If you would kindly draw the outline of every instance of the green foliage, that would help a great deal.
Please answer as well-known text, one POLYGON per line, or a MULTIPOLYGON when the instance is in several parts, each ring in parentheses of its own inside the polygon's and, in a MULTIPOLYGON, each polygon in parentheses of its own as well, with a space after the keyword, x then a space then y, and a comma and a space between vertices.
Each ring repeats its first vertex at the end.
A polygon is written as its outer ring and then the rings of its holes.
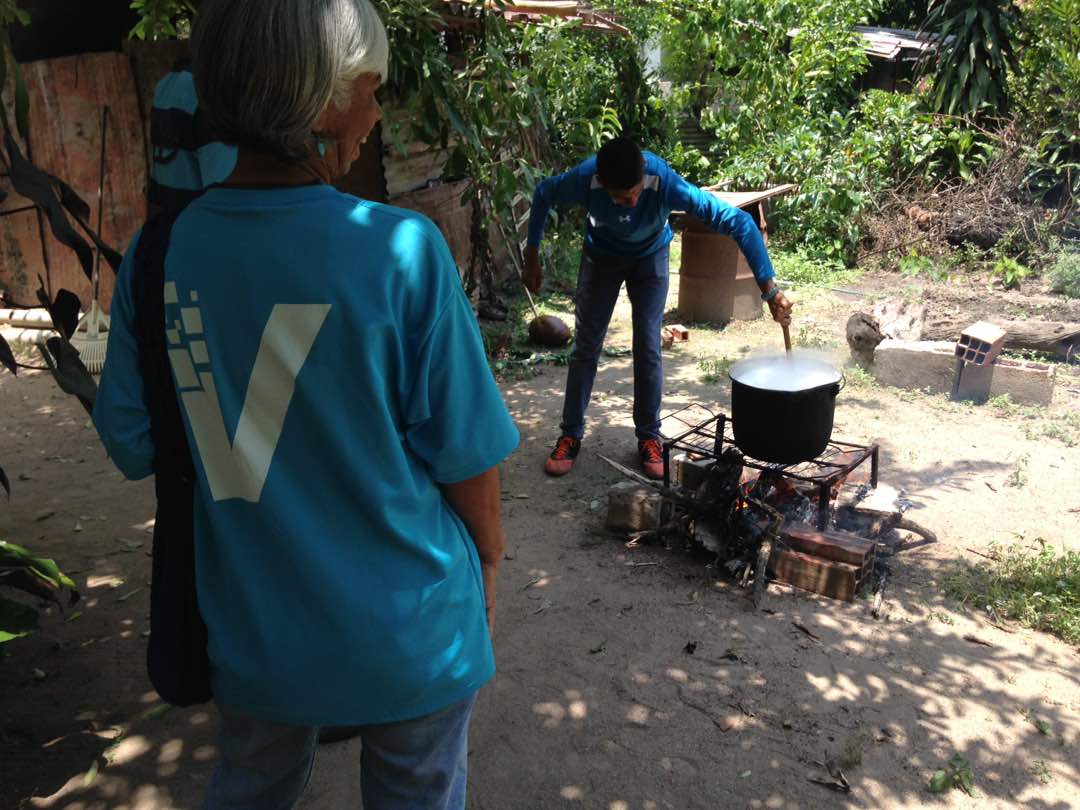
POLYGON ((189 28, 195 9, 190 0, 132 0, 131 7, 139 15, 139 19, 128 35, 132 38, 144 40, 175 39, 184 31, 189 28))
MULTIPOLYGON (((47 600, 59 605, 63 604, 61 597, 66 594, 70 604, 78 600, 78 592, 73 581, 61 571, 53 560, 35 557, 22 547, 0 540, 0 587, 20 592, 39 600, 47 600)), ((39 615, 37 608, 0 596, 0 644, 27 635, 36 629, 39 615)))
POLYGON ((30 16, 24 9, 20 8, 18 0, 0 0, 0 27, 6 29, 10 25, 16 23, 27 26, 30 22, 30 16))
MULTIPOLYGON (((388 92, 408 113, 383 126, 387 141, 400 147, 408 137, 451 150, 446 176, 473 179, 471 194, 481 209, 477 228, 508 210, 514 195, 529 194, 538 177, 581 160, 618 132, 631 135, 668 160, 676 171, 700 185, 724 179, 743 189, 781 182, 799 183, 799 193, 774 202, 771 220, 780 239, 806 256, 839 267, 857 259, 866 224, 890 189, 936 185, 940 180, 975 180, 990 164, 1002 144, 985 113, 1003 110, 1010 93, 1016 97, 1030 167, 1025 187, 1057 200, 1065 189, 1080 190, 1080 55, 1073 45, 1080 37, 1080 0, 1031 0, 1020 15, 1008 0, 924 0, 914 4, 885 0, 673 0, 663 3, 610 0, 603 6, 631 31, 630 36, 607 36, 562 19, 513 26, 479 0, 470 0, 453 9, 425 0, 375 0, 387 26, 392 52, 388 92), (934 11, 928 24, 953 36, 938 62, 934 94, 857 93, 858 79, 869 63, 854 25, 875 22, 921 27, 928 6, 934 11), (687 146, 679 136, 681 126, 693 124, 712 137, 708 145, 687 146), (658 76, 648 74, 642 49, 659 45, 663 51, 658 76), (466 18, 467 26, 444 26, 443 12, 466 18), (1020 41, 1018 71, 1010 48, 1020 41), (931 115, 935 108, 961 115, 931 115), (969 112, 982 115, 978 128, 969 112)), ((133 0, 142 18, 133 35, 149 38, 174 35, 191 13, 189 0, 133 0)))
POLYGON ((1013 76, 1012 89, 1020 115, 1018 119, 1027 132, 1027 158, 1031 167, 1025 183, 1053 204, 1080 194, 1080 50, 1075 46, 1080 39, 1080 0, 1034 0, 1025 6, 1018 34, 1021 45, 1019 69, 1013 76))
POLYGON ((914 277, 929 273, 933 270, 935 266, 933 261, 927 257, 920 255, 915 249, 910 249, 908 253, 900 259, 899 266, 900 271, 903 275, 914 277))
POLYGON ((1066 250, 1059 254, 1049 269, 1049 275, 1051 279, 1054 291, 1062 294, 1069 298, 1080 298, 1080 250, 1066 250))
POLYGON ((959 789, 973 797, 978 795, 973 783, 973 775, 970 762, 960 754, 956 752, 949 760, 945 768, 935 771, 930 780, 928 786, 930 792, 940 794, 955 788, 959 789))
POLYGON ((862 367, 853 365, 848 367, 844 370, 844 377, 846 381, 846 386, 856 390, 863 390, 875 388, 877 385, 877 381, 873 374, 862 367))
POLYGON ((570 163, 596 151, 605 141, 620 133, 634 135, 644 147, 665 154, 675 142, 674 118, 658 94, 651 77, 646 74, 639 53, 640 46, 647 34, 648 26, 643 23, 631 37, 604 36, 572 24, 554 23, 524 28, 520 47, 529 68, 528 79, 539 88, 548 124, 548 136, 556 153, 570 163))
POLYGON ((804 250, 792 250, 778 249, 769 251, 777 276, 785 282, 797 285, 821 285, 844 282, 851 274, 841 263, 835 260, 824 259, 810 255, 804 250))
POLYGON ((1014 289, 1019 287, 1021 281, 1031 275, 1031 269, 1009 257, 1001 257, 996 260, 992 270, 993 276, 999 280, 1005 289, 1014 289))
POLYGON ((950 278, 948 265, 919 254, 915 249, 910 249, 907 254, 899 260, 899 269, 902 274, 909 277, 919 277, 924 276, 934 282, 946 282, 950 278))
POLYGON ((703 356, 699 357, 698 368, 701 373, 701 381, 708 384, 726 383, 728 379, 728 373, 734 361, 726 355, 719 357, 711 357, 703 356))
POLYGON ((1053 778, 1052 774, 1044 760, 1040 759, 1032 762, 1029 768, 1030 772, 1039 779, 1042 784, 1047 784, 1051 782, 1053 778))
POLYGON ((813 324, 801 324, 798 333, 793 337, 794 345, 804 348, 822 350, 832 349, 837 345, 835 340, 819 327, 813 324))
POLYGON ((1080 552, 1073 550, 1056 551, 1040 538, 1036 548, 1016 543, 1004 548, 996 546, 991 548, 992 562, 978 565, 966 564, 944 579, 945 592, 963 603, 984 610, 997 621, 1013 620, 1027 627, 1051 633, 1074 645, 1080 645, 1080 552))
POLYGON ((933 4, 925 24, 926 29, 936 32, 940 42, 934 78, 934 99, 936 110, 950 114, 1000 113, 1005 111, 1008 101, 1008 74, 1015 61, 1012 48, 1012 37, 1016 22, 1016 9, 1011 0, 940 0, 933 4))

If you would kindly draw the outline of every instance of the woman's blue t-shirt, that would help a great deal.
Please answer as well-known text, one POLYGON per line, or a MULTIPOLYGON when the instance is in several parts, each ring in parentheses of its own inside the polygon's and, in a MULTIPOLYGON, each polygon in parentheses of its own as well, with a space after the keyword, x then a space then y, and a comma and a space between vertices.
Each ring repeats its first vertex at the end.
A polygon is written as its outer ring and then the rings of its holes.
MULTIPOLYGON (((471 538, 437 486, 469 479, 500 463, 517 445, 518 435, 487 364, 479 331, 445 241, 432 223, 420 214, 351 197, 324 185, 270 190, 212 189, 189 205, 174 225, 166 262, 166 326, 171 361, 198 476, 195 511, 198 594, 208 631, 215 700, 262 718, 296 724, 368 724, 419 717, 460 701, 493 676, 494 662, 486 624, 479 558, 471 538)), ((132 309, 133 246, 120 270, 114 295, 108 353, 93 417, 113 461, 131 479, 150 475, 153 453, 139 372, 132 309)))

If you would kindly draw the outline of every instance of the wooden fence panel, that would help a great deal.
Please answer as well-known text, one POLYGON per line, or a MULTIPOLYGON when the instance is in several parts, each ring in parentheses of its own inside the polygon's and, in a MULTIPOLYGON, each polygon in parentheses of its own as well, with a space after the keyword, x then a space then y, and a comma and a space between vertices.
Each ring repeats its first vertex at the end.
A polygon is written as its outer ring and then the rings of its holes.
MULTIPOLYGON (((101 166, 102 108, 108 106, 101 234, 106 243, 123 252, 145 219, 146 157, 143 126, 129 57, 120 53, 95 53, 23 64, 30 97, 30 154, 35 164, 68 182, 91 207, 89 224, 96 229, 98 218, 98 195, 101 166)), ((93 290, 73 251, 57 241, 49 232, 45 239, 45 255, 52 292, 65 287, 78 295, 85 309, 89 304, 93 290)), ((99 301, 108 310, 115 275, 103 261, 99 301)))

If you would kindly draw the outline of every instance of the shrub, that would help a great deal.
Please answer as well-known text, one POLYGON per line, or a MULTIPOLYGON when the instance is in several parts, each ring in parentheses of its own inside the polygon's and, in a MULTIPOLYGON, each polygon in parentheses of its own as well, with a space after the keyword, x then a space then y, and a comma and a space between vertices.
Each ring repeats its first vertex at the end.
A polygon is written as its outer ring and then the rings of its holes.
POLYGON ((1070 250, 1061 253, 1050 268, 1049 273, 1052 284, 1053 290, 1070 298, 1080 298, 1080 251, 1070 250))
POLYGON ((944 584, 946 593, 962 602, 984 610, 997 620, 1014 620, 1027 627, 1046 631, 1076 645, 1080 645, 1080 552, 1070 550, 1058 553, 1043 540, 1038 540, 1038 549, 1015 544, 1005 548, 992 547, 993 562, 980 565, 964 565, 962 569, 946 577, 944 584))

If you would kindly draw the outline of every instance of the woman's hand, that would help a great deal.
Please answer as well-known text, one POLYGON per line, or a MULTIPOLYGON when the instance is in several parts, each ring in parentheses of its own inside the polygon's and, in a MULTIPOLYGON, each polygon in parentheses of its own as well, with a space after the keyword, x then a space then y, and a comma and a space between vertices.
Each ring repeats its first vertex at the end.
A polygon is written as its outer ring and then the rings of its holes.
POLYGON ((494 639, 494 634, 496 610, 496 588, 498 568, 498 563, 481 562, 486 612, 490 638, 494 639))
POLYGON ((783 325, 790 325, 792 319, 791 315, 793 304, 786 298, 782 292, 777 292, 774 297, 767 302, 769 309, 774 321, 783 325))
POLYGON ((440 487, 449 505, 460 518, 469 532, 476 547, 481 564, 484 604, 490 633, 494 632, 497 572, 505 551, 505 538, 501 525, 501 493, 497 466, 475 477, 451 484, 443 483, 440 487))

